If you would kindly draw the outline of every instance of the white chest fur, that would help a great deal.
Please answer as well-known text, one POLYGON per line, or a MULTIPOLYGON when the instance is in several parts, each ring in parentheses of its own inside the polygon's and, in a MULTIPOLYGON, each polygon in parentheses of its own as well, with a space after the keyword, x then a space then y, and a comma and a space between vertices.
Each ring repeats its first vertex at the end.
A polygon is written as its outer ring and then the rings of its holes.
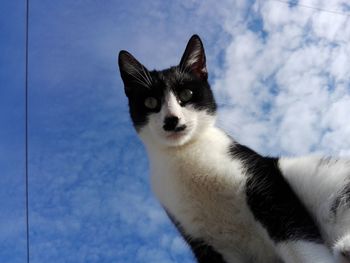
POLYGON ((240 162, 231 159, 228 152, 229 147, 232 142, 223 132, 214 128, 209 130, 198 140, 181 148, 163 150, 148 148, 150 156, 152 173, 151 178, 153 190, 162 204, 179 222, 187 234, 194 238, 201 238, 215 247, 230 262, 238 259, 247 258, 247 253, 253 258, 267 258, 266 262, 273 262, 274 256, 266 239, 266 233, 255 221, 246 204, 244 191, 246 178, 242 171, 240 162))

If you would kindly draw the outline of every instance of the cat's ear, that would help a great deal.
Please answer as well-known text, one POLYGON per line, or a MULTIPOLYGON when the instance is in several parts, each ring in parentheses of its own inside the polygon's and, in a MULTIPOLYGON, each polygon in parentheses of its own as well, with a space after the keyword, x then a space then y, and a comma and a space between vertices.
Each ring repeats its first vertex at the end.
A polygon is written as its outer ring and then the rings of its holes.
POLYGON ((201 40, 198 35, 193 35, 190 39, 187 45, 184 53, 181 59, 180 64, 179 66, 182 71, 189 71, 201 79, 205 79, 205 81, 208 77, 208 74, 206 66, 206 59, 203 45, 201 40))
POLYGON ((126 94, 128 95, 133 87, 141 86, 150 89, 152 85, 152 79, 148 70, 139 62, 128 52, 124 50, 119 52, 118 61, 121 77, 124 83, 125 89, 126 94))

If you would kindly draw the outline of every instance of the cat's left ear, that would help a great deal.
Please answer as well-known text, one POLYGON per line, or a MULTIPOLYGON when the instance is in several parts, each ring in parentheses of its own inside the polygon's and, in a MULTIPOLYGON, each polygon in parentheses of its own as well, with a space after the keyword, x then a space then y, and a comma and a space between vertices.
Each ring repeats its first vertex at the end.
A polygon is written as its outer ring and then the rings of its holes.
POLYGON ((193 35, 190 39, 187 45, 184 53, 181 59, 180 64, 179 66, 182 71, 189 71, 195 75, 199 78, 205 80, 207 80, 208 76, 208 74, 206 66, 206 59, 203 44, 199 36, 197 35, 193 35))
POLYGON ((149 72, 145 66, 144 66, 137 60, 128 52, 124 50, 119 52, 118 61, 121 77, 124 83, 125 88, 125 92, 128 96, 132 90, 141 86, 142 87, 150 89, 152 85, 152 79, 149 72))

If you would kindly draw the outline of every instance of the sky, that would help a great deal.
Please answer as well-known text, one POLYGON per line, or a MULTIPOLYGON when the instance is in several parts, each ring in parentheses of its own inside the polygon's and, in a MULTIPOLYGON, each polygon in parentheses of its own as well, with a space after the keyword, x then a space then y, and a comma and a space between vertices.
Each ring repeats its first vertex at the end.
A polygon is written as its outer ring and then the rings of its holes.
MULTIPOLYGON (((318 0, 290 1, 276 0, 196 1, 136 1, 88 0, 68 1, 30 0, 29 44, 29 210, 30 262, 85 262, 165 262, 193 262, 192 255, 152 194, 149 183, 149 166, 145 150, 129 120, 127 102, 117 66, 118 51, 125 48, 149 69, 162 69, 178 63, 190 36, 195 33, 200 35, 205 45, 210 82, 219 106, 217 125, 224 129, 237 140, 263 154, 272 156, 315 154, 350 156, 350 124, 348 120, 350 101, 350 28, 350 6, 347 0, 318 0)), ((24 120, 24 65, 25 7, 23 3, 6 0, 0 3, 0 164, 2 173, 0 177, 0 262, 26 262, 24 120)))

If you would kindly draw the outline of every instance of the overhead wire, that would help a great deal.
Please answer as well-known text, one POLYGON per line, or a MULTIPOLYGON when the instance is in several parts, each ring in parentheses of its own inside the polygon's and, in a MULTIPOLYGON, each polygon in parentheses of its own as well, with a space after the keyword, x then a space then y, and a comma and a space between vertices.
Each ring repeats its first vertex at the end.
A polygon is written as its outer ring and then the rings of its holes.
POLYGON ((29 67, 28 69, 29 63, 29 0, 26 0, 25 5, 25 10, 26 14, 25 21, 25 191, 26 223, 26 244, 27 242, 26 251, 26 257, 27 263, 29 263, 30 259, 29 226, 29 179, 28 174, 29 170, 28 163, 28 145, 29 147, 28 140, 28 123, 29 125, 28 118, 28 77, 29 67))
POLYGON ((350 14, 346 13, 340 11, 332 10, 327 9, 314 6, 302 4, 296 1, 292 1, 278 0, 267 0, 270 1, 277 2, 294 6, 316 10, 321 12, 325 12, 327 13, 341 15, 345 16, 350 17, 350 14))

